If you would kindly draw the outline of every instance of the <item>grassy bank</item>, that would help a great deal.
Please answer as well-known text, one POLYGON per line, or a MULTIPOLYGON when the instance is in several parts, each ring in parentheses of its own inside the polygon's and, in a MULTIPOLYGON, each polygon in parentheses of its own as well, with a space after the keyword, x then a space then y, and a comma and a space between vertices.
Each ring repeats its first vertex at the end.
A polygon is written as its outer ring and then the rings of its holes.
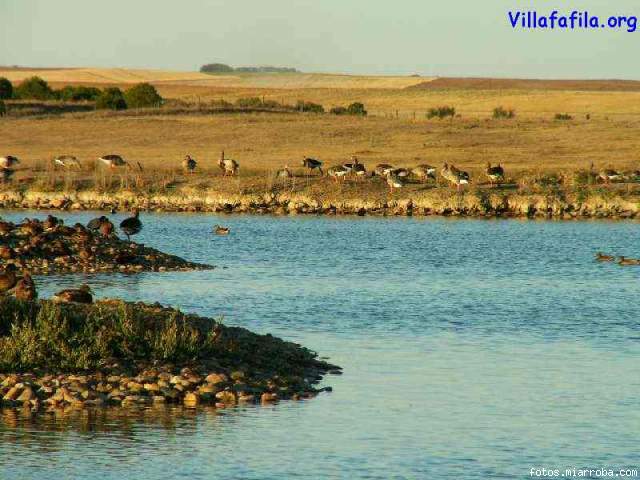
POLYGON ((307 396, 316 392, 312 385, 328 372, 339 368, 317 359, 316 354, 298 345, 267 335, 258 335, 242 328, 228 327, 213 319, 186 314, 172 308, 111 300, 101 301, 91 305, 57 304, 50 301, 26 302, 5 298, 0 301, 0 393, 6 405, 27 404, 34 406, 66 404, 91 405, 158 402, 211 403, 236 404, 239 400, 254 401, 307 396))

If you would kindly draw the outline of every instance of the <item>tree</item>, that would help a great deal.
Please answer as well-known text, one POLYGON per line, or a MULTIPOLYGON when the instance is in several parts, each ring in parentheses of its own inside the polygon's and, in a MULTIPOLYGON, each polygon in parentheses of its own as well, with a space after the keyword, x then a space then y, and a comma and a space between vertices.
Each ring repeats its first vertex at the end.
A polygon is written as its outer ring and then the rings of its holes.
POLYGON ((3 100, 0 100, 0 117, 6 116, 7 112, 6 106, 3 100))
POLYGON ((2 77, 0 77, 0 100, 3 99, 9 99, 13 97, 13 86, 11 82, 6 78, 2 77))
POLYGON ((351 115, 360 115, 364 116, 368 114, 365 108, 364 104, 363 104, 359 102, 354 102, 347 107, 347 113, 351 115))
POLYGON ((96 101, 96 109, 103 109, 122 110, 127 108, 127 104, 124 97, 122 92, 119 88, 115 87, 111 87, 109 88, 105 88, 96 101))
POLYGON ((64 101, 95 101, 99 97, 101 93, 100 89, 93 87, 88 87, 80 86, 76 87, 70 86, 66 86, 58 91, 55 92, 59 98, 64 101))
POLYGON ((52 90, 46 81, 39 77, 35 76, 24 80, 16 89, 16 94, 19 98, 26 99, 31 99, 46 100, 55 97, 52 90))
POLYGON ((126 91, 124 97, 128 108, 137 108, 158 107, 162 104, 163 100, 154 87, 148 83, 139 83, 126 91))
POLYGON ((234 72, 234 68, 228 65, 220 63, 214 63, 210 64, 205 64, 200 68, 200 72, 207 73, 229 73, 234 72))

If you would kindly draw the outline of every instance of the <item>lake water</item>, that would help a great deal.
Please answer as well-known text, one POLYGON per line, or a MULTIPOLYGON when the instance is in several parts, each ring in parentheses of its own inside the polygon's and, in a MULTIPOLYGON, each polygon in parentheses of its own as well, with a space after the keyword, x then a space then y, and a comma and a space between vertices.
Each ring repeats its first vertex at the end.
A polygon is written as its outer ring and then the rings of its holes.
MULTIPOLYGON (((244 479, 399 478, 530 478, 530 468, 637 468, 640 425, 640 268, 595 263, 593 254, 599 250, 627 256, 638 255, 638 223, 390 218, 284 217, 143 214, 144 230, 135 240, 190 259, 219 265, 214 271, 87 277, 98 296, 157 301, 208 316, 224 316, 225 322, 302 343, 343 367, 344 375, 324 378, 335 390, 304 402, 286 402, 266 407, 188 411, 179 408, 122 413, 76 413, 67 418, 43 416, 31 420, 6 411, 0 424, 0 479, 99 479, 240 478, 244 479), (231 227, 232 234, 223 238, 209 232, 216 222, 231 227)), ((87 280, 82 276, 39 278, 41 296, 87 280)), ((93 213, 63 214, 68 222, 87 221, 93 213)), ((25 211, 4 216, 21 220, 25 211)))

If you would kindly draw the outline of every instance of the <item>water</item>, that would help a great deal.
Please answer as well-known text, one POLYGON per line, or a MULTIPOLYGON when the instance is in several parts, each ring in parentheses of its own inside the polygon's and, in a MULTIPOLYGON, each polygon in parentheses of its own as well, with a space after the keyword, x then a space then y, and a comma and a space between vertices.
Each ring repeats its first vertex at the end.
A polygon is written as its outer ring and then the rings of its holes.
MULTIPOLYGON (((262 479, 299 478, 530 478, 530 468, 638 468, 637 434, 640 429, 640 344, 638 296, 640 269, 593 262, 596 250, 637 257, 638 223, 500 221, 392 218, 271 217, 147 214, 139 241, 193 260, 219 265, 214 271, 131 275, 100 275, 87 278, 98 295, 157 301, 209 316, 223 316, 225 322, 303 343, 344 368, 344 375, 325 378, 335 391, 306 402, 284 402, 274 406, 191 412, 178 409, 117 413, 76 413, 67 418, 40 417, 31 421, 11 411, 0 424, 0 479, 76 478, 91 479, 237 478, 262 479), (209 233, 216 222, 232 227, 232 235, 223 238, 209 233)), ((39 279, 41 295, 85 281, 82 275, 39 279)), ((89 220, 91 213, 65 215, 71 222, 89 220)), ((9 215, 18 220, 25 212, 9 215)))

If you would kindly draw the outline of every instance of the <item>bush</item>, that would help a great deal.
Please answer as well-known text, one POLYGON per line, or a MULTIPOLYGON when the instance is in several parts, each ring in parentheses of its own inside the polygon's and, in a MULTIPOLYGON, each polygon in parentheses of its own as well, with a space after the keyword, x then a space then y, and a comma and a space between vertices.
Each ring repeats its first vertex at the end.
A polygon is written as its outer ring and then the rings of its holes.
POLYGON ((563 121, 572 120, 573 118, 571 115, 567 114, 556 113, 554 118, 556 119, 554 120, 559 120, 563 121))
POLYGON ((214 63, 210 64, 205 64, 200 68, 200 72, 207 73, 230 73, 234 71, 234 68, 228 65, 220 63, 214 63))
POLYGON ((493 113, 493 118, 498 119, 510 119, 515 117, 515 111, 512 109, 507 110, 505 109, 501 106, 494 108, 493 113))
POLYGON ((150 83, 140 83, 128 89, 124 94, 127 108, 139 108, 160 107, 163 101, 162 97, 158 93, 156 89, 150 83))
POLYGON ((367 115, 367 112, 365 108, 364 104, 363 104, 359 102, 354 102, 347 107, 347 113, 350 115, 359 115, 363 116, 367 115))
POLYGON ((6 115, 7 113, 7 111, 5 103, 3 100, 0 100, 0 117, 2 117, 6 115))
POLYGON ((324 113, 324 108, 322 105, 311 102, 307 102, 300 100, 296 104, 296 109, 303 112, 320 113, 324 113))
POLYGON ((67 86, 62 89, 55 92, 57 97, 61 100, 66 101, 95 101, 99 97, 101 93, 100 89, 93 87, 87 87, 81 86, 75 87, 71 86, 67 86))
POLYGON ((347 108, 346 108, 342 106, 331 107, 330 112, 331 114, 340 115, 346 115, 347 113, 347 108))
POLYGON ((13 97, 13 86, 11 82, 6 78, 2 77, 0 77, 0 100, 5 99, 9 99, 13 97))
POLYGON ((127 108, 127 104, 125 100, 122 92, 119 88, 115 87, 111 87, 103 90, 103 91, 97 99, 96 102, 96 109, 103 109, 122 110, 127 108))
POLYGON ((248 97, 246 98, 238 98, 235 103, 236 106, 244 108, 260 108, 263 104, 262 100, 258 97, 248 97))
POLYGON ((440 106, 442 107, 430 108, 427 113, 427 118, 431 119, 436 117, 442 119, 448 117, 455 117, 455 108, 450 106, 440 106))
POLYGON ((15 90, 15 93, 18 98, 27 99, 32 99, 45 100, 54 98, 54 94, 48 83, 41 78, 36 76, 24 80, 15 90))

